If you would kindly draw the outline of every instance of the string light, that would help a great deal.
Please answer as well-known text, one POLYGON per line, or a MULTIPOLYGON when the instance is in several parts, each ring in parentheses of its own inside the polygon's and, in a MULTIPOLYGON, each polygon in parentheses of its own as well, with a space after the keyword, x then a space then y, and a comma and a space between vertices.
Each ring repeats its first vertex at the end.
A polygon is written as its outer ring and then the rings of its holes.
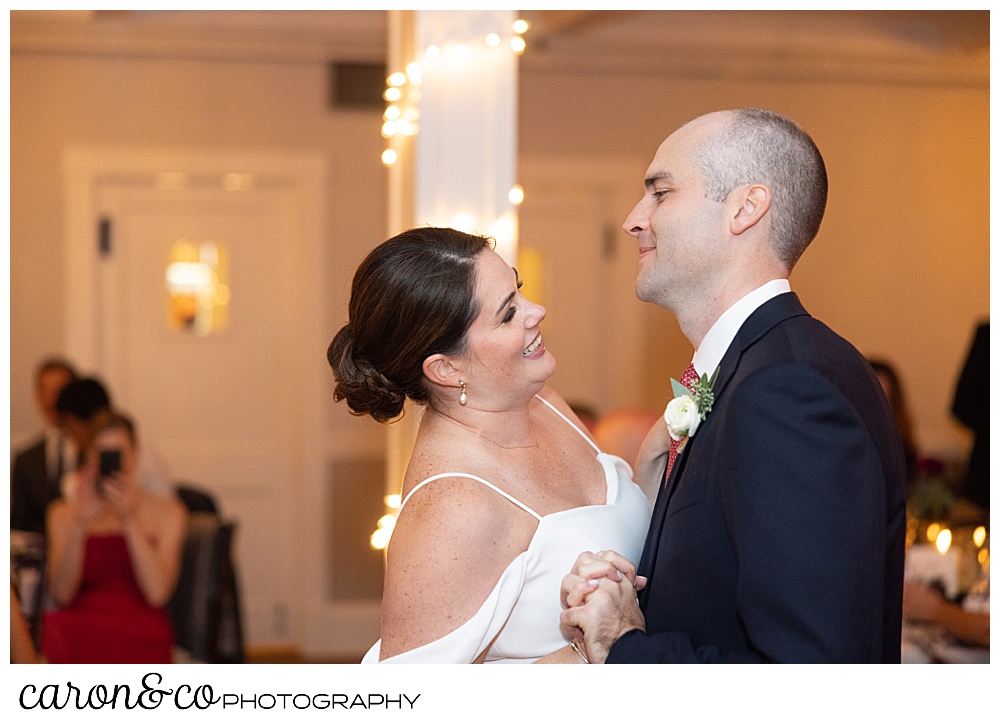
MULTIPOLYGON (((383 94, 384 99, 391 104, 403 101, 402 107, 390 104, 383 113, 384 122, 381 128, 381 135, 386 138, 391 138, 398 134, 405 136, 412 136, 418 133, 419 128, 416 122, 419 117, 419 109, 407 103, 418 103, 421 96, 420 87, 423 69, 419 62, 414 61, 407 64, 404 72, 400 71, 393 72, 386 79, 387 87, 383 94)), ((510 41, 510 49, 518 56, 526 50, 526 44, 521 35, 529 29, 530 24, 521 18, 513 22, 513 29, 516 34, 510 41)), ((471 51, 467 44, 460 43, 451 47, 450 53, 459 61, 466 61, 471 51)), ((423 55, 427 58, 433 60, 442 56, 442 48, 434 43, 424 48, 423 55)), ((516 186, 510 190, 508 197, 512 204, 517 205, 524 200, 523 188, 516 186)), ((398 159, 397 150, 387 149, 381 155, 383 164, 391 167, 398 159)), ((496 49, 503 43, 503 39, 499 33, 490 33, 485 36, 486 45, 496 49)))
POLYGON ((406 67, 406 75, 412 85, 419 86, 422 76, 422 68, 420 64, 416 62, 411 62, 406 67))
POLYGON ((519 185, 515 185, 510 190, 508 197, 511 203, 515 205, 518 205, 522 203, 524 199, 524 192, 523 187, 519 185))

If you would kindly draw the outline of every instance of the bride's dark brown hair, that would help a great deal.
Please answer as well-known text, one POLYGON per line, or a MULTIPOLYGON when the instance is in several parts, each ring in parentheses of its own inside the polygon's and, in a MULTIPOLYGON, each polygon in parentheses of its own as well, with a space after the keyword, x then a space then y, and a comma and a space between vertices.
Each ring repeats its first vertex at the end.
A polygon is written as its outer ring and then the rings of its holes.
POLYGON ((326 355, 336 380, 334 400, 346 400, 352 414, 369 415, 381 423, 400 415, 406 397, 423 404, 430 400, 422 368, 423 361, 432 354, 456 355, 464 350, 467 331, 480 311, 475 301, 475 259, 480 252, 491 247, 492 240, 446 228, 425 227, 408 230, 380 244, 364 259, 354 275, 349 306, 349 321, 333 338, 326 355))

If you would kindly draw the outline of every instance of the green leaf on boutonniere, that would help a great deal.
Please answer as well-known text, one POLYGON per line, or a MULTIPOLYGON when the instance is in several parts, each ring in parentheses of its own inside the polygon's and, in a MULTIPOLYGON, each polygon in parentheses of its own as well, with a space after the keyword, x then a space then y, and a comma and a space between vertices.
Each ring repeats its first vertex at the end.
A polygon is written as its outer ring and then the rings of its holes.
POLYGON ((714 393, 713 388, 719 372, 718 366, 710 379, 707 374, 703 374, 695 383, 693 398, 702 420, 706 419, 707 415, 712 409, 714 402, 714 393))
POLYGON ((688 396, 692 396, 692 391, 690 390, 680 382, 672 377, 670 380, 673 394, 675 398, 687 395, 688 396))

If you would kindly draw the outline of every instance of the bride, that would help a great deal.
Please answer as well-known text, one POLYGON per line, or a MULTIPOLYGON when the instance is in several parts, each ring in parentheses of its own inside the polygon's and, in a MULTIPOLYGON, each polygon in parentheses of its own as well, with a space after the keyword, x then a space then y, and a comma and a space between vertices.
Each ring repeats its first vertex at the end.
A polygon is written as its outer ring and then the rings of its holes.
MULTIPOLYGON (((387 553, 380 641, 366 654, 365 663, 585 663, 584 655, 559 631, 560 583, 582 551, 616 550, 637 564, 651 512, 625 461, 601 452, 563 399, 546 385, 556 366, 539 333, 546 309, 520 296, 518 274, 491 249, 491 240, 445 228, 416 228, 388 240, 372 251, 359 267, 353 280, 348 323, 337 333, 327 352, 336 381, 335 400, 346 400, 352 412, 386 422, 400 415, 406 397, 426 406, 403 485, 403 502, 387 553)), ((636 467, 643 480, 661 475, 669 438, 662 420, 651 432, 636 467)))

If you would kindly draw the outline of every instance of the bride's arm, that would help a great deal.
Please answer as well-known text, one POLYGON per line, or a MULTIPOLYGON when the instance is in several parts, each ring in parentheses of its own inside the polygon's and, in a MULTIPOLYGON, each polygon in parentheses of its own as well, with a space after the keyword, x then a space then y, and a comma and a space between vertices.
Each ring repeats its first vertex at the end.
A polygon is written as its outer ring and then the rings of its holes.
POLYGON ((382 615, 380 660, 392 657, 438 641, 457 629, 475 616, 508 566, 526 547, 532 536, 536 521, 483 484, 464 478, 445 478, 433 482, 413 495, 401 512, 388 549, 382 615))
POLYGON ((584 664, 589 662, 584 660, 580 654, 569 645, 559 649, 554 652, 543 657, 534 662, 536 664, 584 664))
POLYGON ((655 500, 660 485, 666 468, 670 443, 670 438, 665 420, 661 415, 648 433, 639 452, 634 471, 634 481, 644 492, 651 501, 655 500))

